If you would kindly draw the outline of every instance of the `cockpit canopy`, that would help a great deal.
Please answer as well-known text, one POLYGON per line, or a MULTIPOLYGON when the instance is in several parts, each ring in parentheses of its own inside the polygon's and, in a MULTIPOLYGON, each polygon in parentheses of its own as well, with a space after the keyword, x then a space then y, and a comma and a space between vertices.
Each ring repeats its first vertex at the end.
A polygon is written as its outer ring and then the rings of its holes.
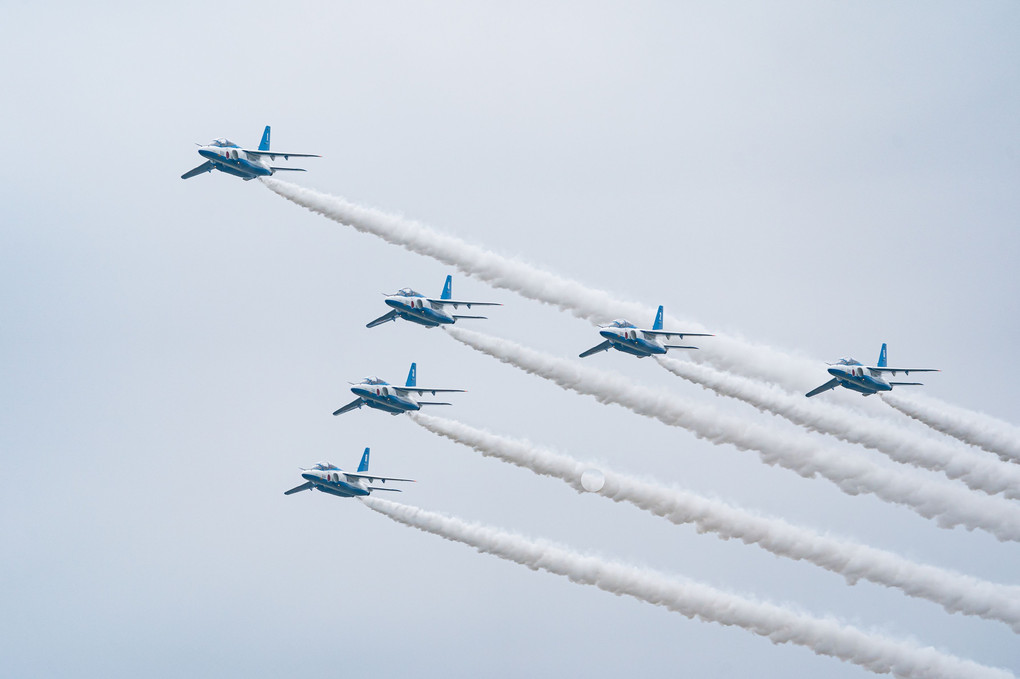
POLYGON ((838 360, 837 365, 854 366, 861 366, 861 363, 855 359, 848 357, 843 357, 838 360))
POLYGON ((375 376, 370 376, 363 379, 362 383, 372 385, 388 385, 388 383, 375 376))
POLYGON ((219 138, 212 141, 209 145, 212 146, 224 148, 241 148, 238 145, 224 138, 219 138))
POLYGON ((323 471, 327 471, 338 470, 339 468, 332 464, 328 462, 318 462, 313 468, 314 470, 323 471))
POLYGON ((423 297, 423 295, 417 292, 410 288, 405 287, 400 289, 396 294, 401 296, 408 297, 423 297))
POLYGON ((607 327, 620 328, 636 328, 633 324, 623 319, 616 319, 607 327))

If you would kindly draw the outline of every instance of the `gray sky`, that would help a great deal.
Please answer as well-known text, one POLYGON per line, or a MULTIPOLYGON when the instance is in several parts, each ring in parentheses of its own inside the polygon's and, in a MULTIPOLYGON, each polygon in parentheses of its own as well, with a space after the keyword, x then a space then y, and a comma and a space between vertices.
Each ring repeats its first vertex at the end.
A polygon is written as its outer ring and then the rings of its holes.
MULTIPOLYGON (((349 500, 281 493, 300 481, 297 468, 323 459, 351 468, 371 445, 374 471, 420 479, 398 499, 917 641, 1020 673, 1020 644, 1006 626, 964 617, 864 582, 850 588, 837 576, 609 503, 440 440, 406 420, 371 411, 329 416, 350 398, 346 382, 371 374, 399 383, 417 360, 420 383, 468 389, 437 413, 753 509, 997 582, 1017 583, 1020 547, 974 531, 944 530, 912 513, 762 464, 755 456, 572 394, 471 351, 440 332, 403 324, 363 328, 386 309, 379 294, 407 285, 434 296, 452 272, 456 296, 504 302, 470 327, 567 357, 599 341, 590 325, 304 211, 260 186, 215 173, 183 182, 177 177, 200 162, 192 144, 223 136, 250 147, 271 123, 274 148, 323 154, 288 180, 406 216, 666 312, 820 361, 816 386, 827 378, 822 361, 849 354, 870 363, 888 341, 891 362, 937 366, 923 393, 1017 423, 1020 395, 1008 364, 1018 341, 1020 8, 1011 3, 628 3, 624 4, 180 3, 165 7, 13 2, 0 13, 8 29, 0 49, 0 109, 7 160, 0 172, 0 368, 5 386, 0 417, 0 658, 10 676, 323 676, 372 672, 378 676, 652 675, 865 677, 856 667, 522 568, 392 523, 349 500)), ((612 352, 586 360, 759 422, 793 426, 686 384, 654 364, 612 352)), ((816 435, 820 444, 885 462, 881 456, 816 435)))

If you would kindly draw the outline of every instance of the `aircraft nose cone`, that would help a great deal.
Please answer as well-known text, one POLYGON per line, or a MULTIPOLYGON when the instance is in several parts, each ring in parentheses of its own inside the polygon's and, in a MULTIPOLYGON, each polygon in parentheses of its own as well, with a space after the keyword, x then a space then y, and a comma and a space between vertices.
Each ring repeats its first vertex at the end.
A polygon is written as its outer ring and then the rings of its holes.
POLYGON ((617 337, 616 333, 609 330, 600 330, 599 334, 604 338, 609 339, 613 339, 617 337))
POLYGON ((314 481, 319 480, 317 476, 311 473, 306 472, 301 474, 302 478, 308 481, 314 481))
POLYGON ((198 153, 203 157, 207 159, 214 159, 219 158, 218 154, 217 154, 212 151, 208 149, 199 149, 198 153))
POLYGON ((842 369, 834 367, 830 367, 827 372, 831 375, 838 377, 845 375, 842 369))
POLYGON ((353 394, 364 397, 369 394, 368 390, 360 387, 353 387, 351 390, 353 394))
POLYGON ((384 300, 387 305, 391 307, 396 308, 399 306, 399 302, 393 299, 388 298, 384 300))

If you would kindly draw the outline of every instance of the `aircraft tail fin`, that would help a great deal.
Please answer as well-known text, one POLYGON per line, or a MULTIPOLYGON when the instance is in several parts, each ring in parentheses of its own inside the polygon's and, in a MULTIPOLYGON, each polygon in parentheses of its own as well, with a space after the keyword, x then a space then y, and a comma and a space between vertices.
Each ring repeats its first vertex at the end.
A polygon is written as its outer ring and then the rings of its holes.
POLYGON ((883 342, 881 349, 879 359, 876 367, 887 367, 887 344, 883 342))
POLYGON ((257 150, 264 151, 268 151, 270 148, 270 127, 271 126, 267 125, 262 136, 260 144, 257 150))
POLYGON ((369 468, 369 464, 370 448, 366 447, 363 454, 361 461, 358 468, 358 473, 367 472, 369 468))
POLYGON ((447 275, 445 283, 441 296, 440 300, 447 300, 452 299, 452 275, 447 275))
POLYGON ((408 387, 416 387, 416 363, 413 362, 410 367, 410 368, 405 386, 408 387))
POLYGON ((663 326, 663 307, 661 304, 658 309, 652 329, 655 330, 661 330, 663 326))

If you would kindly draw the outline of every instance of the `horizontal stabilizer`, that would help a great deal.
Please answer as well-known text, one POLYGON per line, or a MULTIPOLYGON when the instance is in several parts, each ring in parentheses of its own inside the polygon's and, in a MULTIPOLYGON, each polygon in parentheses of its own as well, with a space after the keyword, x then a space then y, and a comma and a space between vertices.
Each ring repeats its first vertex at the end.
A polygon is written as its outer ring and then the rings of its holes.
POLYGON ((457 315, 455 315, 451 316, 455 319, 487 319, 487 317, 479 316, 457 315))
POLYGON ((811 397, 828 390, 835 388, 839 383, 839 379, 834 378, 822 385, 812 390, 805 395, 807 397, 811 397))
POLYGON ((599 352, 607 350, 610 348, 612 343, 608 340, 607 340, 579 354, 579 357, 584 358, 599 352))
POLYGON ((299 492, 311 489, 313 485, 311 481, 305 483, 284 492, 285 495, 290 495, 299 492))
POLYGON ((449 406, 453 404, 446 402, 431 402, 419 401, 418 404, 420 406, 449 406))
POLYGON ((365 326, 369 328, 375 327, 389 321, 395 321, 398 315, 398 313, 394 310, 370 322, 365 326))
POLYGON ((384 488, 369 486, 368 489, 372 491, 378 491, 399 492, 403 491, 399 489, 389 488, 384 488))
POLYGON ((888 382, 892 386, 923 386, 923 383, 915 382, 888 382))
POLYGON ((696 350, 700 348, 695 346, 671 345, 662 345, 667 349, 689 349, 696 350))
POLYGON ((187 172, 180 177, 183 179, 187 179, 203 173, 208 172, 212 170, 214 166, 211 161, 207 161, 199 166, 187 172))
POLYGON ((359 408, 364 404, 364 400, 359 397, 353 401, 343 406, 337 410, 333 412, 333 415, 336 416, 350 411, 354 409, 359 408))
POLYGON ((308 170, 302 168, 280 167, 274 167, 269 168, 274 171, 299 171, 304 172, 308 170))

